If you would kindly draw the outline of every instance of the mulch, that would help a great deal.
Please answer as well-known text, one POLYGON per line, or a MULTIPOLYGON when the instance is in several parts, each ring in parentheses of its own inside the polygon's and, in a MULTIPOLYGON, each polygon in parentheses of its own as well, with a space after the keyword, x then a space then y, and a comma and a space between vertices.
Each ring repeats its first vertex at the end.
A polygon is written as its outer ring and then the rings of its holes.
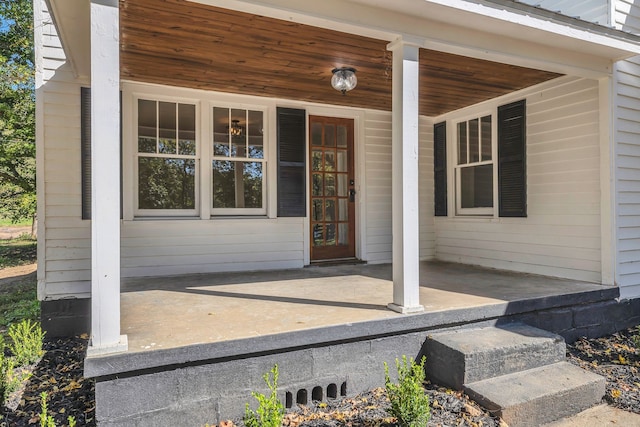
MULTIPOLYGON (((83 378, 83 362, 87 344, 87 336, 68 339, 49 340, 44 343, 46 352, 22 390, 10 398, 4 408, 4 417, 0 425, 10 427, 39 426, 40 394, 43 390, 48 393, 49 413, 53 415, 58 426, 67 426, 67 418, 70 414, 76 418, 78 426, 95 426, 94 382, 83 378)), ((640 414, 640 352, 635 349, 632 337, 639 331, 633 328, 599 339, 581 339, 567 347, 567 357, 570 362, 606 377, 608 386, 604 402, 622 409, 640 414)), ((352 397, 315 403, 297 408, 286 415, 285 426, 292 427, 348 426, 355 427, 391 427, 396 425, 387 411, 389 403, 384 390, 380 388, 352 397)), ((462 393, 426 383, 426 392, 430 398, 432 410, 429 426, 499 427, 501 422, 462 393)), ((221 426, 243 425, 239 419, 235 424, 224 422, 221 426)))
POLYGON ((640 334, 640 327, 624 330, 602 338, 588 340, 583 337, 567 347, 568 360, 572 363, 607 378, 606 391, 604 401, 610 405, 628 411, 640 414, 640 349, 636 349, 633 337, 640 334))

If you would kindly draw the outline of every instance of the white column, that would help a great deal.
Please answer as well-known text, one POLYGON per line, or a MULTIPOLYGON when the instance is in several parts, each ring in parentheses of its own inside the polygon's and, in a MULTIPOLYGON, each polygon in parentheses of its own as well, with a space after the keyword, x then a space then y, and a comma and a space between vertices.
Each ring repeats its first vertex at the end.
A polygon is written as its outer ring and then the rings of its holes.
POLYGON ((126 337, 120 336, 120 148, 119 13, 117 0, 91 0, 91 137, 92 221, 91 225, 92 273, 91 289, 92 293, 91 315, 92 323, 90 354, 127 351, 126 337))
POLYGON ((419 312, 424 310, 419 300, 419 197, 418 187, 419 177, 418 159, 419 137, 419 45, 400 39, 388 45, 388 49, 393 51, 392 110, 392 180, 393 286, 393 302, 388 305, 390 309, 403 313, 419 312))

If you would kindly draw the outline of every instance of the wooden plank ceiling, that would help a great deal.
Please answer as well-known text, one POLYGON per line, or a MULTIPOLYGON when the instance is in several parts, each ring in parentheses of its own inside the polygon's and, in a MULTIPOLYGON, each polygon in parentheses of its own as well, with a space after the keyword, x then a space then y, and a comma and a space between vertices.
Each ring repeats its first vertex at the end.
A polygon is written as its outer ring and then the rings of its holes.
MULTIPOLYGON (((121 79, 176 86, 384 110, 391 110, 392 53, 386 50, 387 41, 380 40, 179 0, 120 0, 121 28, 121 79), (356 89, 343 95, 330 87, 331 69, 343 66, 356 67, 358 82, 356 89)), ((558 74, 455 55, 421 48, 420 55, 420 114, 428 116, 435 116, 558 77, 558 74)))

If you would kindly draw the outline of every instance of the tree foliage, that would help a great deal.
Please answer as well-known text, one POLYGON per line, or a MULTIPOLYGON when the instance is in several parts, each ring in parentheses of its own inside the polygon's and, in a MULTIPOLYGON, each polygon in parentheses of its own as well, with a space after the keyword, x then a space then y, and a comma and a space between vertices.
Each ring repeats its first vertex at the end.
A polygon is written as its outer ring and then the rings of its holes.
POLYGON ((35 213, 35 191, 36 187, 35 170, 35 107, 34 74, 33 21, 33 8, 31 0, 0 0, 0 215, 16 220, 32 217, 35 213))

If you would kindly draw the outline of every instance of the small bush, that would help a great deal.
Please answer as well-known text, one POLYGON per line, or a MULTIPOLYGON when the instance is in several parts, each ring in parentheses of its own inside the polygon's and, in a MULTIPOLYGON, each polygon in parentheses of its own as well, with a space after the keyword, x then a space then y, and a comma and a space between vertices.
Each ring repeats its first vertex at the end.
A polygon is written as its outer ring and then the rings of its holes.
POLYGON ((12 364, 9 359, 5 357, 4 351, 5 347, 4 339, 0 334, 0 406, 3 404, 6 398, 9 393, 7 385, 9 376, 8 373, 9 369, 12 369, 12 364))
POLYGON ((277 396, 277 385, 279 373, 277 363, 269 373, 264 374, 263 378, 271 393, 268 397, 263 394, 252 392, 252 396, 258 400, 258 407, 256 411, 251 410, 248 403, 246 405, 245 414, 243 420, 247 427, 281 427, 284 415, 284 406, 277 396), (273 381, 270 380, 270 373, 273 377, 273 381))
POLYGON ((425 378, 424 367, 426 358, 423 357, 420 364, 416 364, 412 357, 408 361, 406 356, 403 355, 401 362, 396 358, 396 365, 398 376, 398 384, 392 383, 390 379, 388 366, 385 361, 385 385, 387 393, 391 406, 389 413, 397 419, 398 424, 402 427, 422 427, 426 426, 430 418, 430 410, 429 399, 423 387, 423 383, 425 378))
POLYGON ((39 323, 28 319, 16 324, 12 324, 8 330, 8 334, 11 338, 10 349, 15 358, 15 363, 19 366, 28 365, 37 361, 44 353, 43 348, 44 333, 39 323))
POLYGON ((640 352, 640 326, 637 326, 636 329, 636 334, 632 336, 632 340, 636 348, 636 352, 640 352))
MULTIPOLYGON (((56 427, 54 418, 48 414, 47 396, 48 396, 46 392, 43 392, 40 394, 41 400, 40 426, 41 427, 56 427)), ((74 417, 70 416, 67 419, 69 427, 76 427, 76 421, 74 417)))

